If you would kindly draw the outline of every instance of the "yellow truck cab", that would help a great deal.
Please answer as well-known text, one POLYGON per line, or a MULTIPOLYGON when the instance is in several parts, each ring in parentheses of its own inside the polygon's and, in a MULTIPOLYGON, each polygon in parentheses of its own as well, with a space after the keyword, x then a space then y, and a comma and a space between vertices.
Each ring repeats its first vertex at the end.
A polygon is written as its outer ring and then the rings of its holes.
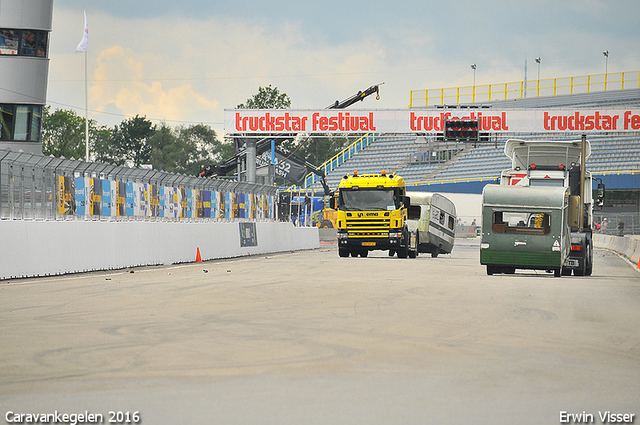
POLYGON ((337 211, 336 225, 338 232, 338 252, 341 257, 356 256, 366 257, 371 250, 389 250, 389 256, 397 254, 399 258, 415 258, 417 254, 416 232, 410 232, 407 226, 407 210, 410 205, 410 200, 406 195, 404 179, 402 177, 385 173, 383 170, 381 174, 370 174, 358 175, 356 171, 351 175, 345 175, 339 184, 338 195, 334 204, 337 211))

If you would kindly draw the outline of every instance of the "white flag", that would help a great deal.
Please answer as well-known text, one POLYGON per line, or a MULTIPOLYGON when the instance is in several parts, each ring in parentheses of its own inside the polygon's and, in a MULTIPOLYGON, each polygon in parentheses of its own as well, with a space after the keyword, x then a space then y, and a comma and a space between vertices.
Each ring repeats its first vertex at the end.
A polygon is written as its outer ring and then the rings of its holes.
POLYGON ((86 52, 88 48, 88 27, 86 13, 86 9, 84 12, 84 33, 81 41, 77 47, 75 52, 86 52))

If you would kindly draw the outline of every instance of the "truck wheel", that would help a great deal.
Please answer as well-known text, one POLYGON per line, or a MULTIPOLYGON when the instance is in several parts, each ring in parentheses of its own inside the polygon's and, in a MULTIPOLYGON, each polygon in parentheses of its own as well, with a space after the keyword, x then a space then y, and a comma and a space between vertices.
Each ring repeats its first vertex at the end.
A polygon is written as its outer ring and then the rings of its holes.
POLYGON ((570 276, 572 272, 573 271, 569 268, 562 267, 561 272, 562 276, 570 276))
POLYGON ((585 257, 583 261, 582 267, 579 269, 574 269, 574 271, 573 271, 575 276, 584 276, 586 272, 587 262, 587 258, 585 257))
POLYGON ((366 258, 368 255, 369 250, 368 252, 368 250, 364 250, 360 252, 360 255, 362 258, 366 258))
POLYGON ((349 249, 339 248, 339 256, 342 257, 348 257, 349 255, 349 249))
POLYGON ((587 264, 585 274, 586 276, 590 276, 592 275, 593 261, 593 257, 591 248, 589 246, 586 258, 587 264))
POLYGON ((409 249, 408 254, 410 259, 411 258, 416 258, 418 255, 418 249, 419 243, 418 234, 416 234, 415 237, 416 238, 415 249, 409 249))
POLYGON ((398 259, 399 258, 407 258, 409 252, 408 250, 408 246, 404 246, 406 247, 400 247, 400 248, 397 252, 398 259))
POLYGON ((494 273, 494 267, 490 265, 487 265, 486 267, 486 271, 487 275, 493 275, 494 273))
POLYGON ((323 228, 332 228, 334 227, 332 222, 329 220, 325 219, 321 221, 320 227, 323 228))
POLYGON ((389 255, 391 257, 393 257, 395 255, 395 251, 393 250, 389 250, 388 256, 389 255))
POLYGON ((433 252, 432 251, 431 256, 433 258, 437 258, 439 254, 439 250, 437 250, 433 252))
POLYGON ((560 268, 556 268, 555 270, 554 268, 554 277, 560 277, 561 275, 561 270, 560 268))
POLYGON ((350 252, 351 256, 351 257, 356 258, 358 256, 358 252, 356 251, 352 251, 350 252))

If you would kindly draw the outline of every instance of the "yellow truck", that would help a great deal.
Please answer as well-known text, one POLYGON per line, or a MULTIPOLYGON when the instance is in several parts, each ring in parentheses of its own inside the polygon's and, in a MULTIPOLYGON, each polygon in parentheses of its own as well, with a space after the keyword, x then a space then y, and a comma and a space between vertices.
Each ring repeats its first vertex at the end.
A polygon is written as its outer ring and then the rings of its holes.
POLYGON ((337 210, 336 224, 338 240, 338 252, 340 257, 357 256, 366 257, 369 251, 376 250, 388 250, 391 257, 396 254, 400 258, 414 258, 418 255, 416 231, 410 231, 407 225, 407 212, 410 205, 410 198, 406 196, 404 179, 399 176, 388 174, 383 171, 379 174, 368 174, 358 175, 357 171, 350 175, 345 175, 339 184, 338 195, 332 200, 332 208, 337 210))

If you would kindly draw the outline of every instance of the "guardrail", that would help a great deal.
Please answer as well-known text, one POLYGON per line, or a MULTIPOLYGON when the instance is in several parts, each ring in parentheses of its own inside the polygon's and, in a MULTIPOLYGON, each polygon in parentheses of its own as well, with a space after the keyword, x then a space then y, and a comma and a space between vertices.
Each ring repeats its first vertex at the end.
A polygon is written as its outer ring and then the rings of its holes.
POLYGON ((153 170, 57 158, 7 150, 0 150, 0 220, 76 220, 129 221, 133 220, 156 221, 198 221, 223 220, 230 221, 246 219, 275 220, 276 187, 220 179, 202 178, 153 170))
POLYGON ((557 78, 531 80, 481 85, 464 86, 447 88, 411 90, 409 107, 420 107, 436 105, 485 102, 532 97, 549 96, 583 93, 598 91, 619 90, 633 88, 640 88, 640 71, 626 71, 628 72, 609 73, 557 78))

